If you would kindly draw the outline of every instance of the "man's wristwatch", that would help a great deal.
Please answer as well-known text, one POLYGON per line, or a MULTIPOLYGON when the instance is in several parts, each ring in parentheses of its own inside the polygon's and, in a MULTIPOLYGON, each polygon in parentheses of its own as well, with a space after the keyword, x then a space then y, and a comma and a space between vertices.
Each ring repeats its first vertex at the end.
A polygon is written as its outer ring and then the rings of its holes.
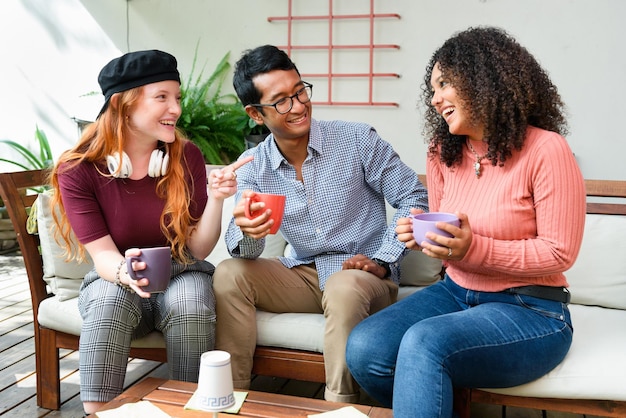
POLYGON ((390 277, 391 275, 391 271, 389 263, 386 262, 376 258, 375 257, 372 261, 385 269, 385 276, 383 277, 390 277))

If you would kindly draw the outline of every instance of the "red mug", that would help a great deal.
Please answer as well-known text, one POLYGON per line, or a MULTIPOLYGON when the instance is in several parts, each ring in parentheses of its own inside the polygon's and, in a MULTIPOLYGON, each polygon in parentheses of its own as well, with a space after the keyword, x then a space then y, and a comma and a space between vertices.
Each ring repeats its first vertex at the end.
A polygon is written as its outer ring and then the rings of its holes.
POLYGON ((270 218, 275 221, 270 230, 270 234, 276 234, 278 231, 283 218, 286 196, 282 195, 259 193, 255 193, 252 197, 248 198, 245 205, 245 214, 247 218, 252 219, 264 213, 268 209, 272 211, 270 218), (252 211, 250 209, 250 205, 257 202, 264 202, 266 207, 260 210, 252 211))

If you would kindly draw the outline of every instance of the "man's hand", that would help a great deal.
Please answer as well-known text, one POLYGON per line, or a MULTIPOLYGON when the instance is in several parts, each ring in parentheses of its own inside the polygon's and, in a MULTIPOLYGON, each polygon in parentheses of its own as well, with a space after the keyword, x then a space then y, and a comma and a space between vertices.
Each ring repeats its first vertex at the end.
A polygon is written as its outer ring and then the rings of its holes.
POLYGON ((382 279, 384 279, 386 275, 386 269, 375 262, 371 259, 366 256, 361 254, 358 254, 345 261, 342 265, 342 270, 353 269, 357 269, 369 272, 373 274, 382 279))
POLYGON ((256 193, 251 190, 244 190, 242 196, 235 208, 234 207, 233 215, 235 219, 235 223, 245 235, 247 235, 255 239, 260 239, 268 235, 271 227, 274 223, 274 220, 270 219, 272 213, 271 209, 267 209, 260 215, 252 219, 247 218, 245 212, 246 205, 250 205, 250 212, 262 211, 265 207, 265 202, 256 202, 250 203, 249 199, 256 193))

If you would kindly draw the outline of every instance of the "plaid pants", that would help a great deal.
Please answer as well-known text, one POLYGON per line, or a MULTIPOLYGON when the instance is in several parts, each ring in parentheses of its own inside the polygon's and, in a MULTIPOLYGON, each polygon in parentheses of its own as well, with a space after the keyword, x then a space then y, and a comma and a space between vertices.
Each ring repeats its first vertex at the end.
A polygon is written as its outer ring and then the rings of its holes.
POLYGON ((197 382, 201 353, 214 349, 215 337, 215 299, 212 286, 213 265, 205 261, 198 261, 192 265, 184 266, 173 262, 171 282, 165 292, 154 294, 147 300, 99 277, 94 269, 86 275, 79 294, 78 305, 83 321, 80 339, 79 355, 81 398, 82 402, 107 402, 122 392, 132 339, 141 337, 154 330, 161 331, 165 337, 170 379, 197 382))

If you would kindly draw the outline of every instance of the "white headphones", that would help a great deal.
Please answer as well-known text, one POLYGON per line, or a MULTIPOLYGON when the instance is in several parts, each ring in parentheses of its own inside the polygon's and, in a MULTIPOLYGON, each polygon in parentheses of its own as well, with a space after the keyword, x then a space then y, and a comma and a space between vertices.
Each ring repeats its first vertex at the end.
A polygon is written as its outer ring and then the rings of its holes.
MULTIPOLYGON (((119 153, 116 152, 112 155, 107 156, 107 166, 110 174, 117 178, 129 178, 132 174, 132 165, 130 159, 126 153, 122 152, 121 163, 121 168, 119 172, 117 172, 120 162, 120 158, 119 153)), ((153 178, 166 175, 169 161, 169 155, 161 150, 156 148, 151 155, 148 170, 148 175, 153 178)))

